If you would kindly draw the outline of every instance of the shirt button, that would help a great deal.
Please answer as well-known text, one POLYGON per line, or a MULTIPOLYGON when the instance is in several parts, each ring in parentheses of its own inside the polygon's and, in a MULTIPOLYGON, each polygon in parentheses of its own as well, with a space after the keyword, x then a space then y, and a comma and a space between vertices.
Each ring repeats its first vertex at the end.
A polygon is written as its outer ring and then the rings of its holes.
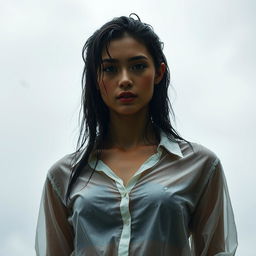
POLYGON ((130 223, 129 219, 126 219, 125 221, 125 225, 129 225, 130 223))

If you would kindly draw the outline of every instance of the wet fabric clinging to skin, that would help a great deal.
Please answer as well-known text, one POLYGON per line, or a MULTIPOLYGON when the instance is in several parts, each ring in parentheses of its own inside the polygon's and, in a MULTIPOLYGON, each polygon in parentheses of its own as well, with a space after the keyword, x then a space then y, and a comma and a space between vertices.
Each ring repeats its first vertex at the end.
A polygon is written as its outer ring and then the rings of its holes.
POLYGON ((157 149, 157 153, 148 158, 141 166, 125 186, 122 181, 104 162, 100 160, 87 186, 85 186, 96 162, 95 154, 91 155, 90 160, 72 190, 70 204, 66 205, 64 200, 70 172, 72 154, 66 156, 53 165, 47 174, 42 196, 37 226, 35 248, 38 256, 55 256, 60 255, 85 256, 168 256, 234 256, 237 246, 237 235, 233 212, 223 169, 219 158, 211 151, 199 144, 192 143, 193 149, 184 141, 175 142, 167 138, 165 134, 161 132, 161 140, 157 149))

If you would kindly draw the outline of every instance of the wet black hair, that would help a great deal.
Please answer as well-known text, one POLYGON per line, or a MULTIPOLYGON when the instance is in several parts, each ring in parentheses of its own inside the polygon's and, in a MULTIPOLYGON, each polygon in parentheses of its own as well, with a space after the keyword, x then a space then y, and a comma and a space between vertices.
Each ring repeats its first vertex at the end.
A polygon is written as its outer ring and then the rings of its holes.
MULTIPOLYGON (((154 31, 151 25, 142 22, 136 14, 131 14, 129 17, 123 16, 115 18, 105 24, 99 29, 94 32, 88 39, 85 44, 82 51, 82 55, 84 62, 84 67, 82 77, 82 90, 81 107, 79 116, 81 121, 80 130, 76 151, 73 158, 73 164, 71 170, 69 182, 66 194, 66 203, 68 201, 72 187, 83 170, 88 163, 89 156, 95 149, 97 152, 97 157, 96 166, 100 155, 103 142, 107 135, 109 122, 109 111, 102 99, 99 90, 97 90, 98 82, 98 72, 101 72, 102 62, 102 54, 103 50, 107 50, 111 41, 122 37, 127 34, 137 40, 145 46, 152 57, 156 69, 160 68, 161 63, 165 63, 166 69, 162 79, 158 85, 154 87, 153 95, 149 105, 149 117, 146 129, 150 123, 155 133, 156 138, 160 141, 160 135, 161 129, 171 140, 184 140, 173 127, 170 120, 170 114, 175 121, 175 117, 168 95, 168 88, 170 84, 170 74, 166 58, 163 52, 163 45, 158 36, 154 31)), ((88 183, 96 168, 93 169, 87 182, 88 183)), ((147 137, 147 131, 144 136, 147 137)))

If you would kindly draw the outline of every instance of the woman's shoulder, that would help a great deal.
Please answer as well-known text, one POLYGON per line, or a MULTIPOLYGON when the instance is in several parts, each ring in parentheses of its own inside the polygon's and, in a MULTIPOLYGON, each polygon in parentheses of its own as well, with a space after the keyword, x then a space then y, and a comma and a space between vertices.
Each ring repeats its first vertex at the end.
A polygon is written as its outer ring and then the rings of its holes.
POLYGON ((203 145, 199 143, 193 142, 180 141, 179 143, 178 141, 183 156, 180 160, 180 164, 186 168, 193 171, 196 175, 195 175, 202 184, 206 184, 209 179, 214 173, 218 173, 219 175, 223 171, 221 162, 217 154, 212 150, 206 146, 203 145))
POLYGON ((199 160, 207 162, 209 162, 209 164, 220 161, 218 155, 211 149, 206 146, 196 142, 179 141, 178 143, 180 147, 182 153, 184 157, 193 160, 199 160))
POLYGON ((53 163, 48 172, 48 176, 58 176, 60 174, 65 176, 65 175, 70 173, 70 168, 72 167, 72 163, 74 155, 75 154, 66 154, 55 162, 53 163))
POLYGON ((70 176, 72 167, 74 163, 73 162, 75 154, 71 153, 72 154, 67 154, 61 158, 56 161, 50 168, 47 173, 47 178, 50 182, 53 188, 61 199, 64 199, 70 176))

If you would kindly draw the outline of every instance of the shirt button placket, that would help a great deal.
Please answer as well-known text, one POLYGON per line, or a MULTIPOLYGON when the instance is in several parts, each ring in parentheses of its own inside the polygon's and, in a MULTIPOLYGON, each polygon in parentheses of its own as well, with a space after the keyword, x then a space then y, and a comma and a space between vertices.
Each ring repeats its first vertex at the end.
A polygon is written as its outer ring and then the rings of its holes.
POLYGON ((120 241, 118 252, 118 256, 128 256, 129 252, 129 247, 131 232, 131 218, 129 208, 129 194, 125 186, 124 188, 123 184, 118 184, 119 190, 121 196, 120 209, 123 221, 123 228, 121 236, 120 241))

